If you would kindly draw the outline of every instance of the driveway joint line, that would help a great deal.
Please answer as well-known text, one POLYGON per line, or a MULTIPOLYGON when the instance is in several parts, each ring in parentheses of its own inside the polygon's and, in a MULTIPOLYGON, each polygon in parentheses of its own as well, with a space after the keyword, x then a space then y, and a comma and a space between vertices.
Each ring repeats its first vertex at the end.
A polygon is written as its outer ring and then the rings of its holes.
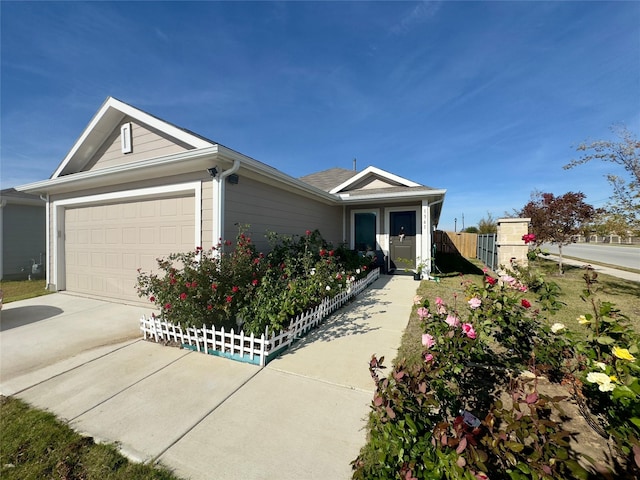
POLYGON ((346 384, 334 382, 326 380, 320 378, 312 377, 302 374, 281 369, 275 367, 269 366, 268 369, 285 374, 298 377, 303 378, 317 382, 342 388, 346 390, 362 392, 362 393, 373 394, 375 390, 373 387, 369 390, 359 387, 353 386, 346 384))
POLYGON ((68 420, 71 422, 102 405, 112 399, 124 392, 168 367, 181 360, 193 352, 187 351, 186 353, 166 364, 154 371, 137 380, 129 385, 110 396, 106 398, 79 414, 68 420))
POLYGON ((221 401, 206 413, 190 427, 189 427, 165 448, 159 453, 150 459, 148 463, 153 464, 159 461, 162 456, 170 449, 179 442, 194 429, 228 400, 244 387, 251 380, 264 370, 264 367, 260 367, 257 371, 247 378, 244 382, 231 392, 221 401))
MULTIPOLYGON (((56 374, 27 387, 15 392, 11 396, 16 396, 26 391, 43 384, 60 376, 73 371, 91 363, 128 347, 142 341, 142 339, 138 339, 136 340, 121 346, 115 349, 105 353, 97 357, 93 358, 62 372, 56 374)), ((89 351, 99 347, 95 347, 86 351, 89 351)), ((30 373, 29 371, 24 374, 30 373)))

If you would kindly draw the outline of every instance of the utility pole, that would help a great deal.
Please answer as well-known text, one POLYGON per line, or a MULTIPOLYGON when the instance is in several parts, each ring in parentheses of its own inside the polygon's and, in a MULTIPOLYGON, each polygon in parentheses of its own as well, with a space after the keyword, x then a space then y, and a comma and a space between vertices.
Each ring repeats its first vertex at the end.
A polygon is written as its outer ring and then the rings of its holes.
POLYGON ((458 217, 454 218, 454 233, 457 233, 457 218, 458 217))
POLYGON ((462 213, 462 226, 461 231, 464 231, 465 227, 464 220, 464 213, 462 213))

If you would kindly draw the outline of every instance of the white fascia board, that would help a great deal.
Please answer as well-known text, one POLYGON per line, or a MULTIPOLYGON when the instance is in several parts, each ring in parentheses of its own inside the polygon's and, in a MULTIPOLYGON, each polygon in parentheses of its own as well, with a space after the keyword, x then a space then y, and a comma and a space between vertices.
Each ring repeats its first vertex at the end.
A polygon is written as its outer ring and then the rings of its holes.
POLYGON ((352 196, 349 194, 340 194, 339 198, 344 202, 372 201, 379 200, 405 199, 409 198, 424 199, 425 197, 442 196, 444 197, 446 190, 426 190, 417 192, 415 191, 388 193, 380 193, 368 195, 356 195, 352 196))
POLYGON ((334 188, 329 192, 334 194, 339 192, 347 187, 356 183, 366 176, 373 174, 408 187, 418 187, 423 186, 417 183, 391 173, 372 166, 369 166, 361 172, 334 188))
POLYGON ((42 181, 36 182, 15 187, 16 190, 31 193, 38 193, 49 192, 58 187, 93 180, 106 179, 115 175, 130 174, 146 169, 157 169, 163 167, 169 167, 173 165, 183 165, 190 160, 200 160, 210 158, 214 159, 218 152, 218 146, 215 145, 211 147, 186 151, 157 158, 135 162, 128 164, 124 164, 93 171, 82 172, 42 181))
POLYGON ((129 190, 82 196, 53 201, 54 206, 79 206, 103 203, 116 200, 131 199, 138 199, 151 198, 169 194, 187 192, 193 192, 195 197, 199 196, 201 186, 201 182, 189 182, 183 183, 166 185, 129 190))
POLYGON ((209 147, 214 144, 163 121, 116 99, 109 96, 94 116, 50 179, 56 178, 60 175, 79 149, 109 110, 114 109, 119 111, 125 116, 129 116, 187 144, 191 145, 197 149, 209 147))

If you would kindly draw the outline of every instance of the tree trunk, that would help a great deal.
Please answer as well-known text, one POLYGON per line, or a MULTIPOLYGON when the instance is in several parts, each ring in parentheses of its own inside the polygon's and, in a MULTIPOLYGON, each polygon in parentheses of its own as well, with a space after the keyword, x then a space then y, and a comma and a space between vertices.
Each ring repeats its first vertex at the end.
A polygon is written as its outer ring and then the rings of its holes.
POLYGON ((562 276, 564 272, 563 269, 563 265, 562 248, 562 244, 560 244, 558 245, 559 257, 559 271, 562 276))

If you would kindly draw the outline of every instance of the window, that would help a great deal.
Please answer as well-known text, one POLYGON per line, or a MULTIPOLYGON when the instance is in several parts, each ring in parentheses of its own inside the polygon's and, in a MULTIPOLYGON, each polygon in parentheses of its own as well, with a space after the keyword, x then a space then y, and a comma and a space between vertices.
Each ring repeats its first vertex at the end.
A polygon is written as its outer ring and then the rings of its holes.
POLYGON ((354 246, 356 251, 374 251, 377 249, 376 238, 376 214, 372 212, 368 212, 364 213, 354 213, 354 246))

